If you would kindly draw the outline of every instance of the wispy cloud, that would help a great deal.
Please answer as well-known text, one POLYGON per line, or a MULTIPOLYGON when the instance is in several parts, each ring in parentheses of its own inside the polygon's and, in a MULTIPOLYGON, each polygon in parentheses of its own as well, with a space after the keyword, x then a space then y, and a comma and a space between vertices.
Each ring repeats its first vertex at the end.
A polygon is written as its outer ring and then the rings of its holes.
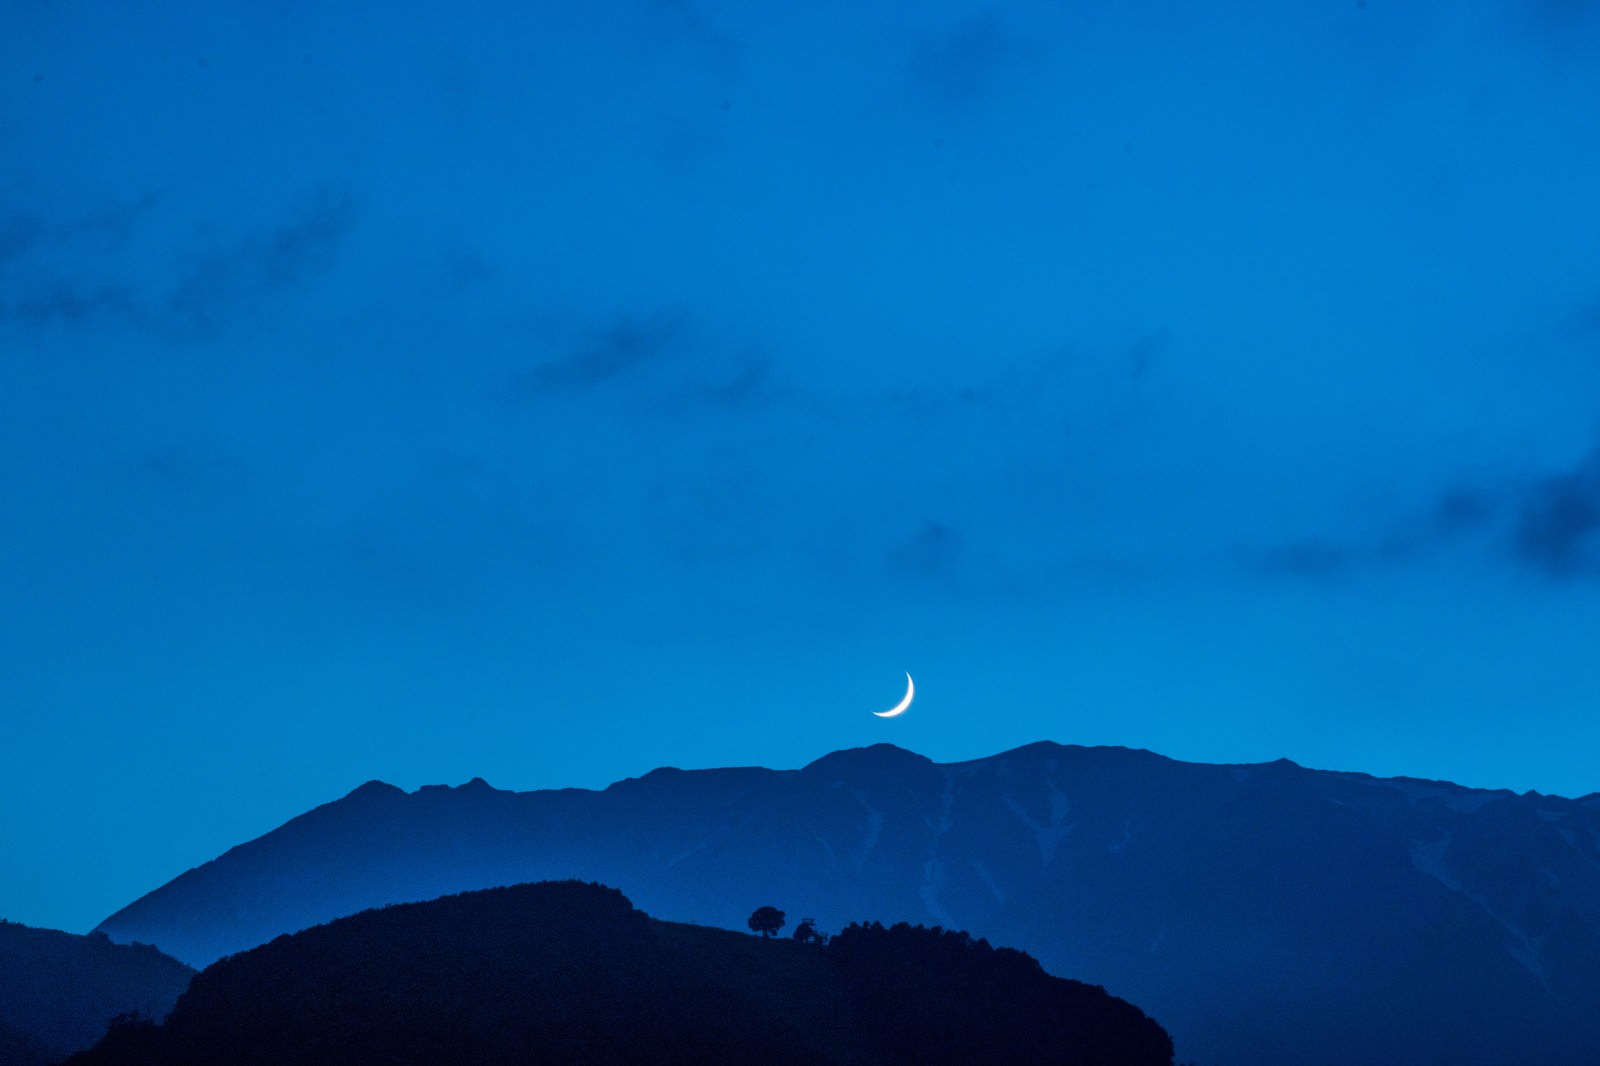
POLYGON ((158 198, 151 193, 130 200, 110 202, 95 210, 63 220, 52 220, 37 212, 17 212, 0 221, 0 268, 24 258, 27 254, 46 247, 75 246, 82 251, 106 251, 124 244, 147 214, 158 205, 158 198))
POLYGON ((645 20, 645 30, 654 39, 689 49, 697 53, 703 63, 719 74, 727 75, 736 71, 739 63, 738 48, 731 38, 719 28, 700 6, 690 0, 637 0, 645 20))
POLYGON ((148 195, 129 201, 115 201, 81 215, 55 220, 36 212, 15 212, 0 223, 0 319, 36 328, 59 323, 79 323, 99 317, 132 317, 140 311, 141 295, 130 279, 96 277, 92 264, 116 253, 127 244, 142 221, 158 203, 156 196, 148 195))
POLYGON ((1570 35, 1591 30, 1600 19, 1600 3, 1595 0, 1532 0, 1512 5, 1517 13, 1538 28, 1558 36, 1564 44, 1570 45, 1582 43, 1571 39, 1570 35))
POLYGON ((713 407, 729 410, 745 409, 781 394, 785 388, 776 380, 772 361, 766 357, 752 356, 743 359, 731 368, 731 373, 724 378, 706 383, 698 389, 698 397, 713 407))
POLYGON ((948 585, 958 581, 966 552, 966 541, 961 533, 946 522, 931 519, 923 522, 915 532, 891 545, 884 559, 891 573, 914 580, 948 585))
POLYGON ((97 321, 123 322, 156 333, 185 338, 212 336, 236 310, 259 299, 302 285, 330 270, 356 216, 355 199, 347 189, 325 185, 312 191, 283 221, 210 240, 187 250, 161 244, 154 234, 143 232, 145 217, 159 202, 154 196, 106 207, 76 218, 54 222, 35 214, 14 216, 0 227, 0 262, 11 296, 0 298, 0 319, 31 328, 80 325, 97 321))
POLYGON ((232 454, 214 443, 196 440, 163 444, 147 450, 137 459, 136 472, 142 477, 169 490, 186 495, 211 495, 236 486, 243 481, 246 471, 243 463, 232 454))
POLYGON ((1517 501, 1513 551, 1519 560, 1557 578, 1600 575, 1600 448, 1596 450, 1568 471, 1536 481, 1525 490, 1517 501))
POLYGON ((686 332, 686 317, 678 312, 658 311, 642 315, 630 313, 620 315, 607 325, 586 330, 571 349, 520 375, 515 382, 516 390, 527 395, 554 392, 583 391, 627 375, 647 364, 665 357, 678 346, 686 332))
POLYGON ((0 306, 0 321, 9 319, 28 327, 38 328, 58 324, 74 324, 104 317, 120 318, 137 321, 146 319, 143 302, 133 287, 115 283, 102 283, 56 278, 34 284, 22 295, 0 306))
POLYGON ((0 267, 20 257, 36 244, 45 231, 45 224, 42 218, 35 214, 15 214, 0 222, 0 267))
POLYGON ((1250 562, 1262 572, 1304 578, 1322 579, 1340 575, 1353 566, 1376 558, 1376 553, 1370 546, 1345 543, 1323 538, 1304 538, 1248 554, 1250 562))
POLYGON ((1600 452, 1600 447, 1559 473, 1502 480, 1493 484, 1455 485, 1442 491, 1434 501, 1373 536, 1313 536, 1243 553, 1251 569, 1295 577, 1332 578, 1360 568, 1425 560, 1457 545, 1475 545, 1484 557, 1531 569, 1557 580, 1600 577, 1600 452))
POLYGON ((913 81, 921 92, 943 106, 966 106, 980 102, 988 96, 1008 71, 1033 59, 1033 49, 1027 41, 1012 33, 998 14, 990 12, 967 19, 920 41, 911 52, 909 68, 913 81))
POLYGON ((293 288, 329 271, 335 261, 340 246, 356 221, 355 198, 347 188, 324 186, 312 191, 289 218, 273 226, 258 229, 205 250, 185 266, 161 313, 165 321, 190 330, 212 331, 240 300, 293 288))

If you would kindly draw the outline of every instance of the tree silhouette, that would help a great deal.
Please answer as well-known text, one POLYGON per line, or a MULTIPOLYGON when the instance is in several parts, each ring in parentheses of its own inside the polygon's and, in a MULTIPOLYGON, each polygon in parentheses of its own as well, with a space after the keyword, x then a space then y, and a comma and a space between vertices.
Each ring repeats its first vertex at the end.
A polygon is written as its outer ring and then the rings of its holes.
POLYGON ((828 940, 827 936, 819 932, 815 926, 815 919, 807 917, 802 919, 791 934, 792 938, 801 943, 814 943, 820 946, 825 946, 828 940))
POLYGON ((752 913, 747 924, 752 931, 760 934, 764 937, 772 937, 782 928, 786 921, 786 916, 783 912, 771 906, 762 906, 752 913))

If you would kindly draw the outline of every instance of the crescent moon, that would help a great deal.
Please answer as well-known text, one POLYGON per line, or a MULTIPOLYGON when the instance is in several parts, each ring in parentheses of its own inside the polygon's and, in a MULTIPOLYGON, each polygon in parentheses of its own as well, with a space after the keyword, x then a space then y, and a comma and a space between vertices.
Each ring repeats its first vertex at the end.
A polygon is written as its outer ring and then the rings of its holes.
POLYGON ((914 696, 914 684, 910 675, 907 671, 907 690, 901 701, 895 706, 889 710, 881 712, 872 712, 876 717, 895 717, 901 715, 909 708, 914 696))

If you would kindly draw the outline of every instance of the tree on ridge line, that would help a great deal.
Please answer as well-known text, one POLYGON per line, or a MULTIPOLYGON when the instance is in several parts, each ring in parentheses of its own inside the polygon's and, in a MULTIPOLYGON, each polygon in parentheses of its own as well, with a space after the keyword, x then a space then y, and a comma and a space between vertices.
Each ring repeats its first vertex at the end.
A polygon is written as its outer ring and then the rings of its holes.
POLYGON ((769 938, 776 935, 786 922, 786 917, 785 913, 772 906, 762 906, 751 914, 747 923, 750 929, 754 932, 769 938))

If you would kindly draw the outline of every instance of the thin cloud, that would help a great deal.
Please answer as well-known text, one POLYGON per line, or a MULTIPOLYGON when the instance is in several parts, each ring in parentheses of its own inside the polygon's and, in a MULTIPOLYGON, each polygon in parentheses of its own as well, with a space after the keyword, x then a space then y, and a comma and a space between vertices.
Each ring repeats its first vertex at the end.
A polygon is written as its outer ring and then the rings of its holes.
POLYGON ((70 275, 52 264, 63 259, 99 259, 120 249, 131 239, 143 217, 157 204, 156 196, 146 195, 131 201, 116 201, 78 217, 54 221, 39 213, 18 212, 0 222, 0 278, 4 279, 11 298, 0 295, 0 322, 14 321, 33 329, 59 323, 75 324, 102 317, 133 317, 142 301, 134 285, 122 280, 70 275))
POLYGON ((1600 17, 1600 0, 1533 0, 1533 2, 1515 4, 1515 10, 1538 28, 1557 35, 1567 44, 1576 43, 1568 39, 1568 35, 1591 28, 1600 17))
POLYGON ((1455 545, 1488 535, 1496 528, 1502 528, 1506 498, 1483 490, 1453 488, 1423 512, 1392 523, 1388 528, 1374 535, 1340 537, 1331 535, 1305 536, 1267 547, 1241 550, 1238 554, 1245 569, 1262 574, 1296 579, 1329 581, 1374 568, 1399 566, 1436 556, 1455 545))
POLYGON ((152 449, 139 456, 136 467, 140 475, 154 483, 183 494, 209 495, 234 487, 244 478, 245 468, 237 458, 213 444, 197 442, 168 443, 152 449))
POLYGON ((552 355, 510 378, 509 395, 518 403, 546 396, 603 395, 604 401, 638 404, 664 418, 699 418, 709 411, 731 414, 770 409, 779 402, 800 407, 806 393, 781 373, 763 345, 744 338, 729 339, 700 316, 677 308, 617 313, 545 344, 552 355))
POLYGON ((208 332, 238 303, 260 293, 294 288, 331 269, 340 246, 355 223, 355 199, 348 190, 325 185, 311 193, 288 220, 210 249, 187 266, 166 302, 163 318, 184 329, 208 332))
POLYGON ((1363 567, 1423 560, 1460 544, 1476 544, 1491 557, 1537 571, 1553 579, 1574 579, 1600 576, 1600 451, 1599 447, 1569 469, 1558 474, 1510 480, 1491 485, 1453 486, 1413 517, 1396 522, 1382 535, 1364 538, 1310 537, 1242 553, 1249 567, 1261 572, 1304 578, 1332 578, 1363 567))
POLYGON ((1600 574, 1600 448, 1569 471, 1534 483, 1525 494, 1518 509, 1513 546, 1515 557, 1555 578, 1600 574))
POLYGON ((800 393, 814 412, 826 415, 856 417, 869 413, 875 416, 886 411, 908 419, 935 420, 969 417, 1004 419, 1031 412, 1054 410, 1057 399, 1072 387, 1076 359, 1069 353, 1054 352, 1042 356, 1014 360, 964 380, 873 389, 857 392, 813 388, 800 393))
POLYGON ((151 263, 174 256, 171 248, 140 249, 137 261, 125 260, 107 273, 100 264, 140 237, 143 217, 159 202, 151 195, 126 204, 113 204, 79 218, 52 223, 37 215, 15 215, 0 228, 0 264, 7 272, 12 299, 0 301, 0 322, 14 322, 32 329, 100 321, 121 322, 164 335, 183 337, 209 336, 236 310, 263 296, 299 287, 330 270, 355 220, 355 199, 348 190, 326 185, 311 192, 286 220, 223 240, 182 258, 167 284, 146 279, 160 274, 151 263))
POLYGON ((914 82, 921 91, 941 104, 964 106, 980 102, 992 92, 1007 70, 1030 58, 1031 51, 1025 42, 1011 33, 997 14, 988 13, 962 21, 939 34, 923 39, 913 50, 910 60, 910 71, 914 82))
POLYGON ((133 289, 125 285, 104 283, 88 283, 63 279, 55 279, 33 287, 24 295, 10 302, 0 302, 0 321, 14 321, 31 328, 39 328, 61 323, 74 324, 105 317, 135 319, 140 316, 141 300, 133 289))
POLYGON ((1261 572, 1301 578, 1324 579, 1343 574, 1354 565, 1372 558, 1372 552, 1368 549, 1327 539, 1307 538, 1261 551, 1252 561, 1261 572))
POLYGON ((524 394, 583 391, 627 375, 670 352, 683 337, 687 326, 682 315, 669 312, 658 312, 646 315, 624 314, 608 325, 587 331, 569 353, 529 370, 517 379, 516 388, 524 394))
POLYGON ((1127 356, 1130 376, 1135 380, 1143 380, 1167 349, 1170 341, 1170 334, 1168 330, 1162 329, 1141 336, 1128 349, 1127 356))
POLYGON ((311 196, 296 218, 271 230, 258 247, 247 246, 242 250, 245 256, 258 256, 262 275, 268 284, 275 286, 294 285, 331 267, 339 245, 354 223, 355 213, 354 198, 347 189, 324 187, 311 196))
POLYGON ((726 410, 746 409, 782 391, 775 385, 771 360, 754 356, 739 364, 728 379, 707 384, 699 389, 699 397, 712 406, 726 410))
POLYGON ((739 67, 739 51, 733 41, 715 25, 699 5, 688 0, 639 0, 639 8, 643 15, 646 31, 653 39, 691 49, 699 54, 702 63, 719 75, 730 76, 739 67))
POLYGON ((1447 536, 1481 527, 1492 520, 1501 502, 1493 495, 1483 490, 1464 487, 1458 487, 1446 491, 1435 506, 1431 525, 1438 534, 1447 536))
POLYGON ((46 232, 47 227, 43 219, 37 214, 15 214, 0 223, 0 267, 18 259, 37 245, 46 232))
POLYGON ((0 268, 19 260, 38 250, 66 250, 80 252, 102 252, 121 246, 133 235, 141 219, 158 204, 155 194, 146 194, 131 201, 115 201, 80 216, 60 221, 53 221, 36 212, 17 212, 0 222, 0 268))
POLYGON ((964 553, 965 543, 961 533, 942 521, 928 520, 912 535, 893 545, 887 554, 887 562, 892 570, 906 576, 922 579, 950 581, 955 577, 964 553))

